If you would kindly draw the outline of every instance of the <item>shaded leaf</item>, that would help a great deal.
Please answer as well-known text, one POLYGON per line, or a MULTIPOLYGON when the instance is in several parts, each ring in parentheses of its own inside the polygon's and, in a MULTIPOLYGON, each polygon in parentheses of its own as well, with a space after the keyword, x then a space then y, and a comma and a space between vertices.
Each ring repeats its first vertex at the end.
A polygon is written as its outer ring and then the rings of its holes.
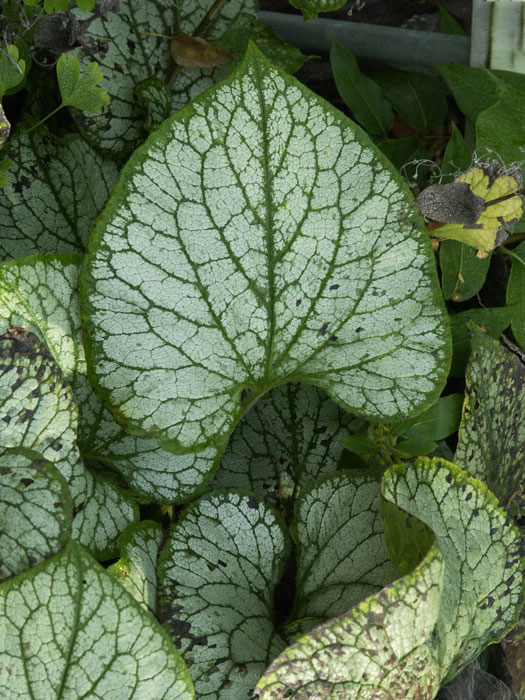
POLYGON ((48 462, 33 460, 20 454, 8 453, 0 456, 0 549, 1 553, 0 566, 0 582, 18 574, 61 551, 66 545, 71 536, 72 504, 67 484, 57 469, 48 462))
POLYGON ((512 331, 516 340, 524 350, 525 348, 525 242, 522 243, 513 250, 514 255, 511 259, 512 266, 507 286, 506 301, 508 306, 512 306, 512 319, 511 323, 512 331))
POLYGON ((446 240, 440 243, 440 254, 439 259, 442 272, 441 282, 444 298, 457 302, 463 302, 473 297, 483 287, 490 265, 490 254, 482 258, 478 257, 476 249, 464 243, 454 240, 446 240))
POLYGON ((17 139, 16 148, 8 151, 12 161, 9 183, 0 192, 0 259, 7 259, 36 253, 83 252, 92 226, 117 180, 118 170, 114 163, 100 156, 80 137, 72 134, 61 140, 56 139, 43 127, 17 139))
POLYGON ((459 224, 472 226, 476 224, 479 218, 485 209, 485 200, 473 192, 469 183, 461 181, 457 181, 446 184, 434 184, 427 187, 416 197, 416 201, 424 217, 438 222, 459 224))
POLYGON ((110 98, 105 89, 97 86, 103 78, 102 72, 96 62, 89 63, 82 72, 80 64, 76 56, 64 53, 60 56, 56 65, 57 77, 63 105, 74 107, 80 110, 100 114, 104 106, 109 104, 110 98))
POLYGON ((177 452, 195 451, 207 445, 222 447, 243 412, 263 393, 284 381, 310 381, 349 411, 388 419, 426 407, 440 391, 448 366, 448 328, 437 290, 433 260, 408 192, 398 175, 390 170, 360 130, 289 76, 277 70, 253 47, 239 71, 166 121, 147 145, 132 157, 94 233, 83 280, 88 361, 102 395, 132 432, 157 438, 162 446, 177 452), (296 121, 297 109, 308 116, 305 123, 296 121))
POLYGON ((79 447, 85 459, 108 464, 119 471, 134 490, 145 497, 164 504, 185 501, 209 481, 220 454, 211 448, 195 454, 175 455, 159 448, 156 441, 137 438, 127 433, 103 407, 88 378, 82 338, 78 292, 81 257, 76 255, 58 255, 54 256, 37 256, 16 260, 0 265, 0 330, 15 326, 25 325, 48 345, 54 358, 71 385, 79 411, 78 439, 79 447))
POLYGON ((139 98, 144 108, 146 115, 144 123, 144 127, 149 131, 153 131, 168 117, 171 112, 171 92, 167 85, 156 77, 143 80, 136 86, 135 91, 139 98))
POLYGON ((512 86, 500 82, 498 86, 499 97, 498 101, 480 113, 476 121, 476 148, 487 147, 497 152, 502 160, 508 164, 523 160, 523 145, 525 141, 525 119, 523 115, 525 108, 525 82, 521 91, 516 89, 512 86))
POLYGON ((438 441, 443 439, 456 432, 460 421, 463 398, 462 394, 451 394, 440 398, 424 412, 413 418, 402 422, 396 423, 391 426, 392 433, 410 438, 438 441))
POLYGON ((9 671, 0 681, 4 700, 17 700, 23 697, 58 697, 69 700, 87 697, 97 700, 193 700, 191 680, 182 660, 153 616, 145 612, 121 586, 76 543, 71 542, 64 552, 1 585, 0 590, 0 665, 9 671), (103 625, 94 621, 94 614, 102 617, 103 625))
POLYGON ((0 50, 0 101, 6 92, 10 89, 21 83, 24 77, 26 65, 24 60, 19 58, 19 48, 13 44, 9 44, 0 50))
POLYGON ((380 495, 379 480, 372 474, 348 471, 340 471, 320 478, 307 487, 301 494, 296 504, 292 532, 298 548, 297 563, 296 596, 294 611, 294 618, 308 617, 312 619, 310 627, 343 613, 366 597, 378 591, 396 578, 396 570, 391 561, 383 536, 383 523, 379 506, 380 495))
POLYGON ((477 667, 476 662, 472 662, 463 669, 459 676, 441 690, 436 697, 436 700, 519 700, 510 688, 502 681, 491 674, 477 667))
POLYGON ((483 480, 506 506, 511 500, 516 508, 525 504, 525 493, 523 489, 525 474, 525 367, 518 357, 508 351, 498 342, 489 338, 472 324, 472 351, 467 368, 465 401, 455 457, 455 461, 477 477, 483 480))
POLYGON ((521 614, 517 624, 501 642, 506 666, 511 676, 513 688, 521 700, 525 697, 525 608, 522 608, 521 614))
POLYGON ((349 107, 355 119, 361 123, 369 133, 386 137, 388 131, 392 128, 394 117, 390 102, 384 97, 380 88, 374 81, 361 73, 354 55, 349 51, 338 41, 334 38, 331 45, 330 59, 332 70, 338 91, 345 104, 349 107))
POLYGON ((440 22, 440 31, 443 33, 448 34, 465 36, 467 33, 459 23, 443 6, 439 6, 440 22))
POLYGON ((273 615, 273 592, 282 572, 289 548, 286 531, 272 509, 248 492, 215 492, 188 506, 173 527, 161 555, 159 567, 159 596, 160 616, 189 666, 199 700, 222 700, 246 697, 269 661, 283 648, 284 643, 274 630, 273 615))
POLYGON ((107 569, 135 599, 145 610, 155 614, 156 610, 157 584, 157 562, 159 551, 163 538, 163 530, 160 523, 147 520, 143 520, 129 526, 119 538, 120 554, 120 559, 107 569))

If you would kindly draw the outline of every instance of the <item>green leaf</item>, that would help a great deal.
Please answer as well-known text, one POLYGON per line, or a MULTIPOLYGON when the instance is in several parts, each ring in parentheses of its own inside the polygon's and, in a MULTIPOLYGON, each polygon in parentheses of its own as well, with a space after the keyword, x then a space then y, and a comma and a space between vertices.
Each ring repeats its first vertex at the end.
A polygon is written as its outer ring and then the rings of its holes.
POLYGON ((84 353, 78 296, 80 255, 58 255, 54 256, 33 256, 0 265, 0 331, 17 326, 26 326, 48 345, 54 358, 71 385, 79 411, 78 443, 85 460, 105 463, 119 471, 134 490, 143 496, 161 503, 170 503, 186 501, 204 487, 210 479, 220 456, 213 447, 196 454, 174 455, 159 448, 156 441, 138 438, 128 434, 102 405, 89 380, 84 353))
POLYGON ((341 444, 344 448, 352 453, 362 456, 372 455, 376 449, 376 442, 372 439, 364 435, 358 435, 347 435, 341 440, 341 444))
POLYGON ((506 666, 512 679, 512 685, 516 693, 520 699, 525 697, 525 606, 522 610, 518 623, 502 641, 501 644, 506 666))
POLYGON ((507 350, 498 342, 488 337, 472 324, 472 352, 467 369, 465 402, 455 458, 456 462, 484 481, 506 506, 511 501, 516 506, 525 505, 525 494, 523 487, 525 476, 525 368, 519 358, 507 350))
POLYGON ((47 13, 62 12, 66 11, 68 8, 68 0, 44 0, 44 8, 47 13))
POLYGON ((524 116, 525 104, 525 84, 524 90, 520 91, 509 85, 500 82, 498 87, 499 95, 498 101, 480 113, 476 121, 476 149, 485 147, 497 152, 503 162, 510 164, 523 159, 523 145, 525 141, 525 120, 524 116))
POLYGON ((460 421, 463 398, 462 394, 452 394, 441 398, 425 411, 412 419, 391 425, 391 429, 394 434, 409 438, 436 441, 441 440, 456 432, 460 421))
POLYGON ((163 446, 181 454, 213 445, 222 447, 244 411, 263 393, 283 382, 303 381, 315 384, 349 412, 389 419, 424 408, 438 395, 448 368, 448 331, 427 236, 406 186, 355 125, 288 75, 274 69, 254 47, 238 72, 167 120, 129 161, 91 240, 83 278, 83 299, 89 365, 102 396, 133 432, 157 438, 163 446))
MULTIPOLYGON (((12 163, 11 159, 7 157, 3 157, 5 158, 0 158, 0 189, 4 187, 8 182, 8 176, 6 175, 12 163)), ((1 198, 1 191, 0 196, 1 198)))
POLYGON ((188 506, 173 527, 160 557, 159 572, 159 596, 160 616, 190 668, 199 700, 222 700, 247 697, 266 665, 283 648, 284 643, 274 630, 273 615, 273 591, 281 575, 290 548, 286 532, 272 509, 248 492, 215 492, 188 506))
POLYGON ((294 7, 301 10, 305 21, 315 19, 319 12, 326 12, 338 9, 344 5, 344 0, 290 0, 290 4, 294 7))
POLYGON ((421 74, 388 68, 380 68, 372 71, 371 75, 373 79, 379 86, 384 97, 389 101, 396 112, 411 126, 422 133, 426 133, 439 126, 443 123, 448 111, 446 96, 442 83, 438 76, 429 74, 421 74))
POLYGON ((234 61, 223 64, 219 70, 215 71, 216 75, 222 77, 230 72, 245 54, 250 40, 254 42, 266 57, 276 66, 288 72, 293 73, 297 72, 308 58, 295 46, 287 43, 267 25, 259 21, 255 16, 242 12, 235 17, 224 34, 213 43, 228 50, 232 54, 234 61))
POLYGON ((146 114, 144 122, 144 126, 149 132, 153 131, 168 117, 171 112, 171 102, 172 98, 170 89, 158 77, 154 77, 143 80, 136 86, 135 91, 139 98, 144 108, 146 114))
POLYGON ((33 460, 20 454, 8 453, 0 456, 0 549, 2 553, 0 564, 0 582, 18 574, 63 550, 71 536, 72 502, 66 482, 57 469, 48 462, 33 460))
POLYGON ((315 481, 304 490, 296 503, 294 523, 291 530, 298 547, 297 562, 296 595, 294 610, 294 618, 308 617, 312 619, 311 628, 329 618, 342 614, 367 596, 377 592, 396 578, 396 570, 391 561, 383 536, 383 525, 379 505, 380 490, 377 478, 371 474, 349 471, 340 471, 323 477, 315 481))
MULTIPOLYGON (((439 260, 442 272, 441 281, 444 299, 459 302, 463 302, 473 297, 484 285, 490 265, 491 254, 482 258, 478 257, 476 249, 464 243, 454 240, 447 240, 440 243, 439 260)), ((437 229, 438 233, 442 229, 437 229)))
POLYGON ((442 64, 435 66, 453 93, 454 98, 460 109, 474 125, 480 113, 497 102, 499 98, 499 83, 494 71, 483 68, 478 68, 453 64, 442 64))
POLYGON ((511 259, 512 265, 510 275, 508 280, 506 298, 507 305, 512 306, 512 330, 515 338, 522 348, 525 349, 525 241, 513 250, 514 255, 511 259))
POLYGON ((83 697, 95 700, 152 700, 194 700, 192 684, 183 662, 159 624, 99 565, 72 541, 65 551, 0 585, 0 666, 6 670, 1 681, 2 697, 8 700, 49 697, 73 700, 83 697))
POLYGON ((433 548, 419 567, 411 573, 364 600, 346 613, 318 627, 301 637, 274 660, 258 683, 254 692, 262 700, 280 700, 286 698, 337 698, 341 700, 371 700, 378 698, 402 697, 411 700, 434 697, 439 689, 440 670, 432 658, 429 642, 439 612, 443 575, 443 559, 439 550, 433 548))
POLYGON ((431 460, 422 456, 416 462, 393 466, 385 475, 382 486, 384 497, 425 523, 432 529, 445 563, 442 599, 434 633, 434 656, 440 669, 443 683, 453 679, 465 665, 477 657, 486 646, 499 640, 514 626, 521 606, 521 593, 523 582, 523 568, 520 554, 521 542, 520 533, 485 485, 454 464, 438 458, 431 460))
POLYGON ((440 22, 440 32, 447 34, 464 36, 468 34, 459 23, 443 6, 439 6, 440 22))
POLYGON ((445 184, 453 181, 461 171, 465 171, 471 168, 473 161, 473 156, 471 150, 466 144, 461 133, 452 121, 451 128, 451 134, 444 153, 441 168, 441 172, 443 176, 441 182, 445 184))
POLYGON ((19 58, 19 49, 13 44, 9 44, 0 51, 0 101, 8 90, 16 86, 21 83, 24 77, 26 65, 24 60, 19 58))
MULTIPOLYGON (((102 84, 112 99, 108 107, 101 116, 72 114, 94 146, 115 154, 129 153, 144 139, 143 111, 134 94, 135 88, 142 81, 155 76, 162 81, 167 81, 175 68, 170 52, 170 41, 156 36, 140 36, 145 33, 155 33, 170 35, 177 29, 191 36, 210 8, 210 0, 186 0, 177 4, 171 0, 160 0, 138 3, 133 0, 120 0, 119 12, 109 12, 93 20, 85 32, 85 36, 103 48, 97 55, 104 78, 102 84)), ((177 109, 215 82, 212 72, 198 69, 183 69, 175 82, 171 111, 177 109)), ((256 13, 256 0, 228 0, 223 5, 205 34, 206 40, 214 39, 223 34, 229 23, 241 10, 256 13)), ((84 67, 91 59, 91 52, 79 48, 74 51, 84 67)))
POLYGON ((302 487, 322 474, 336 470, 343 450, 341 439, 350 430, 357 428, 361 421, 344 413, 329 397, 314 386, 300 383, 278 386, 259 400, 246 414, 232 435, 212 483, 214 488, 248 488, 273 501, 287 509, 302 487))
POLYGON ((394 115, 390 103, 383 95, 380 87, 371 79, 362 74, 352 53, 345 48, 341 43, 334 38, 331 45, 330 59, 332 70, 338 91, 342 99, 350 109, 355 119, 361 123, 367 131, 373 134, 386 137, 393 125, 394 115))
POLYGON ((96 85, 103 79, 102 72, 96 62, 88 63, 81 74, 81 67, 76 55, 64 53, 60 56, 56 65, 57 77, 63 105, 74 107, 80 110, 100 114, 104 106, 109 104, 110 98, 105 89, 96 85))
POLYGON ((154 614, 156 610, 157 582, 157 561, 160 547, 163 540, 163 530, 160 523, 147 520, 143 520, 129 526, 119 538, 119 544, 121 551, 121 558, 107 569, 135 599, 146 610, 154 614))
POLYGON ((36 253, 83 252, 92 226, 110 193, 119 173, 115 163, 100 156, 80 137, 71 135, 62 140, 56 139, 43 127, 17 139, 16 151, 8 151, 12 160, 9 182, 0 192, 0 259, 7 259, 36 253))
POLYGON ((410 438, 412 439, 402 440, 396 444, 396 448, 403 457, 406 458, 423 455, 426 455, 432 452, 437 448, 437 444, 433 440, 422 438, 410 438))
POLYGON ((82 11, 87 12, 91 12, 93 9, 95 5, 96 0, 76 0, 77 5, 82 11))
POLYGON ((515 311, 510 307, 497 307, 495 308, 471 309, 451 316, 450 321, 453 345, 453 355, 450 376, 457 377, 463 377, 471 349, 470 335, 467 327, 469 320, 473 321, 479 326, 492 338, 497 339, 510 324, 515 311))
POLYGON ((409 574, 422 562, 434 543, 434 535, 427 525, 389 501, 382 498, 380 502, 380 510, 383 522, 385 543, 392 561, 398 572, 402 576, 409 574))
POLYGON ((78 413, 70 386, 49 352, 34 334, 20 328, 12 328, 0 336, 0 412, 3 426, 0 449, 0 455, 11 449, 23 449, 27 454, 39 456, 55 465, 65 479, 70 489, 75 511, 73 523, 73 537, 100 558, 110 557, 114 552, 118 536, 138 515, 138 508, 121 490, 85 469, 76 444, 78 413))

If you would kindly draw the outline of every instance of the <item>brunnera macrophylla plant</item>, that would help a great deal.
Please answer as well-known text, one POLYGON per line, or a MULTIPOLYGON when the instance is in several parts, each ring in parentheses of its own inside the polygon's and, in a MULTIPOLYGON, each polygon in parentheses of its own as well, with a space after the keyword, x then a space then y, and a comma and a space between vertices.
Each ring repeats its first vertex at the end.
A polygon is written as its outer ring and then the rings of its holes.
MULTIPOLYGON (((252 45, 239 69, 162 123, 128 161, 90 237, 88 254, 33 255, 0 265, 0 419, 5 426, 0 447, 0 541, 5 555, 0 572, 0 685, 3 697, 112 698, 238 700, 254 692, 263 698, 431 698, 483 650, 514 626, 520 609, 523 580, 520 532, 485 484, 442 457, 395 465, 387 471, 340 469, 340 439, 367 419, 390 422, 421 412, 437 400, 447 376, 451 353, 449 328, 427 234, 409 191, 392 167, 354 123, 269 62, 252 45), (185 505, 166 534, 152 521, 138 521, 137 495, 143 500, 185 505), (273 598, 293 547, 297 566, 294 598, 284 620, 276 620, 273 598), (423 555, 409 566, 399 556, 400 543, 410 537, 423 555), (107 569, 97 563, 120 551, 120 559, 107 569)), ((476 475, 484 478, 487 468, 480 459, 476 475)))

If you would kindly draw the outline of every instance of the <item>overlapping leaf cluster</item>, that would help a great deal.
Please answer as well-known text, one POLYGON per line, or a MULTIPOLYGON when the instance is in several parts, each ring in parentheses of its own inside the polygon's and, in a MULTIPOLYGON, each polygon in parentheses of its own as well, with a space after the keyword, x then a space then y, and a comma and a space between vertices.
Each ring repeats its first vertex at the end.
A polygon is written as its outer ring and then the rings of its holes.
MULTIPOLYGON (((521 428, 525 399, 523 363, 466 320, 481 321, 495 337, 511 322, 520 329, 520 267, 512 268, 509 309, 475 309, 453 326, 453 346, 431 248, 411 193, 389 161, 393 110, 403 115, 402 91, 424 96, 414 123, 422 135, 445 117, 427 105, 443 96, 413 75, 374 75, 387 97, 378 113, 349 105, 379 143, 379 150, 357 125, 290 77, 305 58, 255 21, 255 5, 227 3, 212 23, 207 3, 121 2, 119 12, 78 2, 80 10, 93 12, 73 53, 60 56, 58 67, 58 108, 69 105, 78 133, 59 138, 42 126, 35 100, 12 138, 10 181, 0 194, 0 542, 0 686, 3 697, 236 699, 254 692, 262 698, 431 698, 472 664, 486 646, 504 637, 517 621, 523 587, 521 537, 512 517, 521 515, 525 436, 521 428), (193 35, 211 41, 233 60, 206 68, 172 63, 169 38, 193 35), (460 377, 468 360, 466 393, 440 396, 451 363, 460 377), (445 442, 461 421, 455 457, 445 442)), ((359 90, 375 90, 352 63, 359 90)), ((309 2, 302 8, 311 15, 330 6, 309 2)), ((349 59, 336 45, 333 65, 349 59)), ((63 11, 62 4, 45 2, 46 12, 63 11)))

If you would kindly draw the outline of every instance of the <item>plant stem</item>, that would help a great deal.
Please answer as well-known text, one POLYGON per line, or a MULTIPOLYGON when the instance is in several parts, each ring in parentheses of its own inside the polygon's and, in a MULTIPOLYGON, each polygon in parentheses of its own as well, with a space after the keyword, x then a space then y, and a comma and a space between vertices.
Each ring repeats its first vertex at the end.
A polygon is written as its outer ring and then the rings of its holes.
POLYGON ((10 140, 9 143, 12 143, 17 141, 24 136, 25 136, 45 122, 56 113, 65 106, 63 102, 53 110, 46 116, 23 133, 10 140))
POLYGON ((500 244, 499 249, 507 255, 516 260, 522 265, 525 266, 525 261, 523 260, 517 255, 514 252, 502 245, 501 246, 500 244))

